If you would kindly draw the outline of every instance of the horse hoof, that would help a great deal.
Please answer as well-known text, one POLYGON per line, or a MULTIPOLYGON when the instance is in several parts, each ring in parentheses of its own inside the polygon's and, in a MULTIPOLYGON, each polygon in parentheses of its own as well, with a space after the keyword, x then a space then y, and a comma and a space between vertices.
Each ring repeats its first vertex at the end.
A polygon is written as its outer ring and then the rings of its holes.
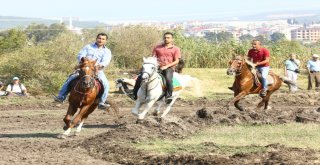
POLYGON ((79 136, 79 133, 81 132, 76 132, 75 131, 74 136, 79 136))
POLYGON ((59 139, 65 139, 69 136, 62 134, 60 134, 56 137, 59 139))
POLYGON ((156 111, 151 114, 154 116, 158 116, 159 115, 158 111, 156 111))
POLYGON ((142 124, 143 122, 143 120, 141 119, 137 119, 136 122, 136 124, 142 124))
POLYGON ((66 126, 64 126, 63 129, 65 131, 69 128, 66 126))
POLYGON ((138 113, 132 111, 132 114, 135 116, 139 116, 138 113))
POLYGON ((158 123, 161 123, 163 118, 159 117, 157 117, 156 120, 158 123))

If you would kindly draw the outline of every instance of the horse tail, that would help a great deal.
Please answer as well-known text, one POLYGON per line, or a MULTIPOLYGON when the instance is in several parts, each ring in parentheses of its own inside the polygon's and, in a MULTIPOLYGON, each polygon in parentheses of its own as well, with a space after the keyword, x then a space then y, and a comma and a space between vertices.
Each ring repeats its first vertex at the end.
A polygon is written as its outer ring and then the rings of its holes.
POLYGON ((201 87, 201 83, 199 79, 195 77, 190 76, 190 78, 188 84, 185 86, 191 88, 192 93, 197 97, 203 97, 203 93, 201 87))
POLYGON ((182 73, 182 71, 185 66, 185 61, 184 60, 180 58, 179 61, 178 65, 177 63, 176 72, 178 73, 182 73))
POLYGON ((292 85, 297 87, 299 89, 303 89, 297 85, 297 84, 286 77, 284 77, 280 76, 281 81, 282 81, 288 85, 292 85))

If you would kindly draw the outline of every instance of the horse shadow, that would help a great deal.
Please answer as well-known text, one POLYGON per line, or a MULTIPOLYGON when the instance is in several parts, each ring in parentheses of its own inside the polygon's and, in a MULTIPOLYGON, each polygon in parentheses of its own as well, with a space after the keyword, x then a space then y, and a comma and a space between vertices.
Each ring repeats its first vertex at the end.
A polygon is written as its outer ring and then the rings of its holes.
POLYGON ((59 133, 27 133, 25 134, 0 134, 0 139, 3 138, 56 138, 58 134, 59 133))
POLYGON ((96 129, 105 128, 114 129, 119 128, 123 125, 121 124, 116 124, 112 125, 104 124, 92 124, 94 125, 91 124, 89 125, 83 125, 83 128, 98 128, 96 129))

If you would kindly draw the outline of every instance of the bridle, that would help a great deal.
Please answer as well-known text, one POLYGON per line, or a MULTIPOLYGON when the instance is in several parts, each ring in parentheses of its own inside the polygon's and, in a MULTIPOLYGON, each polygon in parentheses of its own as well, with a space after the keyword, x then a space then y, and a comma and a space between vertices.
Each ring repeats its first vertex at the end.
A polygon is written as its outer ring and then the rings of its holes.
POLYGON ((235 61, 236 62, 242 61, 241 62, 241 66, 239 68, 235 69, 234 68, 234 67, 231 69, 229 67, 228 71, 231 71, 235 73, 236 75, 234 76, 238 76, 241 75, 242 68, 244 64, 244 61, 240 59, 237 59, 233 60, 230 66, 234 66, 235 61))
POLYGON ((149 89, 148 88, 148 84, 152 83, 153 81, 159 78, 159 76, 155 76, 152 80, 148 80, 157 72, 157 68, 156 64, 152 63, 147 63, 149 62, 145 63, 142 65, 149 64, 150 64, 154 66, 154 68, 151 73, 149 73, 143 70, 141 73, 142 74, 146 73, 148 75, 148 79, 145 81, 143 82, 147 83, 146 88, 146 93, 145 97, 147 97, 147 93, 152 90, 156 88, 160 83, 160 81, 158 81, 158 83, 154 86, 149 89))
POLYGON ((77 93, 85 95, 91 94, 93 88, 97 85, 95 79, 96 71, 95 69, 91 69, 91 67, 90 66, 86 66, 84 67, 89 67, 93 72, 91 73, 94 73, 90 75, 86 75, 84 71, 80 69, 79 72, 79 73, 81 76, 84 72, 84 75, 80 77, 80 78, 77 82, 77 83, 74 87, 74 89, 77 93), (88 92, 82 92, 78 90, 77 89, 76 87, 78 86, 79 82, 81 82, 80 87, 82 89, 87 89, 87 87, 85 87, 84 88, 85 82, 86 77, 89 77, 90 79, 89 85, 91 85, 88 88, 92 89, 91 90, 88 92))
POLYGON ((144 73, 148 75, 148 78, 146 82, 150 83, 154 80, 156 79, 152 79, 150 82, 149 80, 153 75, 156 71, 157 73, 157 66, 153 63, 145 63, 142 65, 149 64, 150 64, 154 66, 154 68, 151 73, 149 73, 145 71, 144 72, 144 68, 143 71, 140 73, 144 74, 144 73))

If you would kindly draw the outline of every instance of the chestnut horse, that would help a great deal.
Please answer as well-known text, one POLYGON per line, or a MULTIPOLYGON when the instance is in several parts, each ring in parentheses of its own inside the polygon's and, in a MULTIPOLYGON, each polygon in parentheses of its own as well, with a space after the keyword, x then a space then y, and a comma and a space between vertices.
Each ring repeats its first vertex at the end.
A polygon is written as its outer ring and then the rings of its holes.
MULTIPOLYGON (((246 60, 244 60, 239 56, 237 56, 237 57, 229 62, 229 67, 227 71, 227 75, 231 75, 235 74, 235 81, 233 85, 234 97, 229 103, 230 104, 234 103, 234 105, 238 110, 242 111, 246 110, 243 107, 239 106, 239 100, 249 94, 260 94, 262 87, 261 82, 260 85, 256 85, 254 76, 250 69, 250 68, 255 69, 255 68, 252 63, 246 60)), ((262 98, 257 107, 257 108, 261 108, 264 104, 264 109, 268 109, 268 104, 271 94, 280 88, 283 81, 287 84, 296 85, 296 84, 290 81, 284 79, 272 72, 269 72, 269 74, 272 78, 273 79, 273 83, 268 86, 268 88, 266 96, 262 98)))
POLYGON ((65 132, 57 137, 59 138, 64 138, 68 137, 70 133, 72 128, 75 127, 80 121, 80 123, 76 130, 75 135, 77 135, 81 130, 83 123, 87 119, 88 115, 92 113, 97 107, 99 102, 100 95, 102 94, 102 87, 99 82, 95 79, 96 75, 96 69, 95 65, 96 61, 91 61, 86 58, 82 58, 80 63, 78 67, 79 69, 79 76, 70 84, 72 88, 70 92, 69 101, 69 105, 68 110, 64 119, 63 119, 66 125, 64 126, 65 132), (77 112, 78 108, 80 109, 78 113, 71 122, 72 116, 77 112))

